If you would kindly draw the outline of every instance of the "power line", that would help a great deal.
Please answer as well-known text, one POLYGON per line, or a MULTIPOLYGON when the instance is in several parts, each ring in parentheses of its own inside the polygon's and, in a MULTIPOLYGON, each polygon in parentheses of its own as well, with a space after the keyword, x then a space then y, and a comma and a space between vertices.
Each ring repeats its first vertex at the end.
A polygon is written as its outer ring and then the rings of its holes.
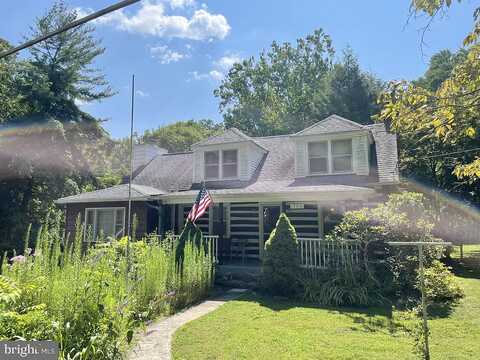
MULTIPOLYGON (((431 155, 416 158, 417 160, 433 158, 451 155, 461 154, 476 151, 480 151, 480 147, 476 147, 478 148, 473 148, 467 149, 451 152, 443 153, 439 153, 431 155)), ((416 150, 418 149, 414 149, 412 150, 416 150)))
POLYGON ((124 0, 115 4, 93 13, 82 18, 74 21, 59 29, 53 31, 41 36, 34 39, 28 41, 23 44, 13 48, 0 53, 0 59, 5 58, 5 57, 16 53, 20 51, 59 34, 86 23, 97 18, 125 7, 131 5, 140 1, 141 0, 124 0))

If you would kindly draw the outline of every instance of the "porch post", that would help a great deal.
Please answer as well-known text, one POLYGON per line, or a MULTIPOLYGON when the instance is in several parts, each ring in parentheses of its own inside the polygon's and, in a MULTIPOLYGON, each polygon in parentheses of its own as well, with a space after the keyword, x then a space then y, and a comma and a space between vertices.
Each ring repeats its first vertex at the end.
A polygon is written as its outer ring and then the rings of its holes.
POLYGON ((322 240, 324 237, 324 211, 322 205, 321 207, 321 203, 317 203, 318 224, 319 233, 319 236, 322 240))

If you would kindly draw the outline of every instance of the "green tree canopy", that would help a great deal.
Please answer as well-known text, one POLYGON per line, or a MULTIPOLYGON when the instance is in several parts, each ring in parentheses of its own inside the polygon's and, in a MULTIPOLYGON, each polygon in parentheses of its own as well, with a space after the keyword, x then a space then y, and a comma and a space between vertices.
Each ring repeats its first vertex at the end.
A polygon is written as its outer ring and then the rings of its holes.
POLYGON ((415 85, 422 87, 431 91, 436 91, 446 79, 448 79, 451 75, 455 66, 465 61, 467 53, 466 49, 461 49, 457 52, 453 53, 449 50, 442 50, 432 56, 427 70, 423 76, 414 82, 415 85))
MULTIPOLYGON (((410 161, 425 160, 426 155, 431 167, 430 171, 448 177, 453 173, 458 179, 461 185, 478 189, 480 177, 480 152, 475 150, 480 142, 480 115, 479 111, 480 97, 480 80, 478 76, 480 72, 480 45, 476 43, 477 24, 472 34, 467 37, 465 43, 470 45, 454 57, 446 53, 441 53, 434 59, 424 78, 417 82, 392 82, 385 93, 381 97, 382 110, 378 118, 391 124, 394 131, 407 140, 408 151, 413 152, 410 161)), ((424 0, 411 2, 415 10, 433 16, 440 10, 451 5, 452 1, 438 1, 424 0)), ((471 195, 478 202, 478 191, 471 195)), ((451 189, 458 189, 458 184, 452 184, 451 189)), ((479 15, 477 10, 475 16, 479 15)))
POLYGON ((379 111, 379 107, 376 102, 378 96, 383 86, 380 80, 370 74, 366 73, 361 70, 357 59, 349 47, 343 54, 343 59, 334 65, 328 78, 328 87, 329 111, 349 119, 363 124, 367 123, 371 123, 371 117, 379 111))
MULTIPOLYGON (((111 161, 103 155, 116 153, 115 142, 111 141, 98 120, 80 110, 75 101, 95 101, 109 96, 113 93, 102 75, 92 67, 96 57, 105 51, 93 37, 93 27, 82 25, 43 42, 31 48, 29 57, 22 59, 12 56, 0 61, 0 144, 0 197, 3 201, 0 205, 0 236, 4 244, 17 244, 29 222, 36 228, 47 221, 49 212, 59 211, 52 202, 57 198, 73 194, 92 186, 97 187, 120 180, 120 170, 114 174, 114 179, 94 171, 102 168, 98 157, 102 157, 103 163, 111 161)), ((60 1, 55 3, 46 14, 35 21, 29 37, 36 37, 56 29, 76 19, 76 13, 60 1)), ((8 43, 1 41, 0 48, 9 47, 8 43)), ((102 167, 106 173, 110 173, 110 167, 102 167)))
POLYGON ((236 127, 251 135, 261 136, 291 133, 296 132, 335 112, 358 122, 369 122, 371 114, 375 112, 375 102, 379 87, 379 83, 373 77, 362 72, 355 57, 347 51, 342 61, 333 66, 334 51, 330 37, 321 30, 317 30, 312 34, 297 40, 296 44, 273 42, 268 51, 262 51, 257 60, 253 57, 234 64, 221 84, 214 93, 220 100, 219 108, 223 115, 226 127, 236 127))
MULTIPOLYGON (((62 122, 79 120, 79 110, 76 102, 80 101, 87 102, 104 99, 112 95, 113 93, 103 74, 92 67, 93 62, 99 55, 103 54, 105 50, 93 36, 94 27, 89 25, 81 25, 44 41, 30 48, 31 59, 23 63, 20 69, 19 86, 25 102, 32 104, 37 112, 55 117, 62 122)), ((47 11, 45 15, 36 19, 35 23, 31 28, 30 38, 41 36, 58 29, 74 21, 77 17, 76 11, 69 9, 63 1, 58 1, 47 11)))
POLYGON ((144 142, 154 143, 159 146, 166 149, 170 152, 181 152, 190 150, 190 146, 195 143, 219 132, 223 127, 223 125, 215 123, 211 120, 202 119, 198 121, 190 120, 177 122, 151 130, 146 130, 141 140, 144 142))

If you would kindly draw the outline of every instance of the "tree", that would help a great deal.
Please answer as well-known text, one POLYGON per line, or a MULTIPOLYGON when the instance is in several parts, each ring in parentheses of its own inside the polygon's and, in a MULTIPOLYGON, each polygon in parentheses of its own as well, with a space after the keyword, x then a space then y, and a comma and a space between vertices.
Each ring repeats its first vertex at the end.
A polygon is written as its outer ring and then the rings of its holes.
POLYGON ((321 30, 317 30, 312 34, 297 40, 295 46, 289 43, 280 44, 273 42, 268 52, 262 51, 257 61, 253 57, 234 64, 220 86, 214 93, 220 100, 219 108, 223 115, 226 127, 236 127, 250 135, 261 136, 292 133, 301 130, 333 113, 341 115, 362 123, 370 123, 370 116, 377 111, 375 103, 381 83, 372 76, 361 71, 357 60, 348 49, 342 61, 333 65, 334 51, 330 37, 321 30))
POLYGON ((296 232, 285 213, 282 213, 277 222, 276 227, 271 233, 269 238, 265 244, 265 253, 262 265, 262 283, 265 289, 273 293, 284 295, 290 295, 294 294, 297 284, 299 267, 298 244, 296 232))
POLYGON ((154 130, 146 130, 141 141, 153 143, 168 150, 170 152, 181 152, 190 150, 191 145, 217 133, 223 128, 222 124, 217 124, 210 120, 203 119, 198 121, 191 120, 185 121, 180 121, 175 123, 160 127, 154 130))
MULTIPOLYGON (((26 111, 26 107, 21 105, 21 98, 16 88, 14 74, 16 73, 18 64, 15 57, 0 59, 0 124, 11 118, 23 115, 26 111)), ((0 52, 8 49, 12 46, 8 42, 0 38, 0 52)))
MULTIPOLYGON (((92 185, 96 187, 103 182, 111 179, 96 179, 91 171, 102 151, 109 151, 106 145, 108 136, 97 119, 79 110, 76 100, 93 101, 108 97, 113 93, 102 75, 91 68, 94 59, 105 51, 92 36, 93 27, 82 25, 43 42, 31 48, 29 59, 21 60, 11 56, 5 61, 0 61, 0 124, 11 131, 0 131, 0 197, 3 201, 0 205, 0 237, 4 243, 17 245, 29 223, 33 223, 34 229, 48 220, 48 213, 60 211, 53 203, 54 199, 76 193, 92 185)), ((76 11, 69 10, 63 2, 56 2, 44 17, 38 18, 32 29, 32 38, 41 35, 63 26, 76 18, 76 11)), ((0 47, 8 47, 8 43, 2 42, 0 47)))
POLYGON ((367 73, 362 72, 357 59, 354 55, 351 49, 348 48, 344 53, 342 61, 334 65, 329 76, 328 86, 329 94, 328 98, 329 102, 330 112, 335 113, 339 115, 362 124, 371 123, 371 117, 376 114, 379 110, 376 100, 382 88, 382 83, 375 77, 367 73))
MULTIPOLYGON (((62 122, 77 121, 80 113, 76 102, 80 101, 87 102, 109 98, 113 93, 104 76, 92 67, 94 60, 106 50, 93 38, 94 27, 87 25, 82 25, 48 39, 30 48, 31 59, 23 64, 19 78, 24 101, 34 105, 37 112, 55 117, 62 122)), ((62 0, 54 3, 44 16, 37 18, 35 25, 31 27, 30 37, 34 38, 48 33, 69 24, 77 18, 76 10, 70 10, 62 0)))
POLYGON ((321 30, 317 30, 312 34, 303 39, 298 39, 295 46, 289 43, 280 44, 273 42, 268 52, 263 51, 257 61, 253 57, 238 63, 234 64, 220 86, 214 93, 220 100, 219 108, 223 114, 226 127, 234 126, 251 135, 263 136, 295 132, 311 124, 316 120, 329 115, 328 104, 326 93, 327 75, 330 69, 334 52, 330 37, 321 30))
MULTIPOLYGON (((437 153, 430 155, 430 159, 435 159, 435 171, 444 171, 449 168, 443 164, 446 159, 451 164, 452 172, 463 185, 478 187, 480 176, 480 161, 479 152, 474 150, 478 146, 480 139, 479 131, 480 124, 478 106, 480 102, 480 81, 478 75, 480 68, 478 60, 480 53, 480 45, 475 43, 479 28, 477 22, 475 30, 466 38, 465 44, 472 44, 457 58, 451 74, 438 85, 438 81, 431 83, 427 89, 416 84, 404 81, 391 83, 386 91, 381 97, 382 110, 378 119, 391 123, 392 129, 404 137, 415 137, 417 143, 430 144, 430 151, 437 153), (453 150, 446 153, 442 152, 446 150, 453 150)), ((450 1, 413 1, 412 5, 416 11, 423 11, 432 16, 444 7, 452 5, 450 1)), ((437 65, 430 73, 430 79, 440 80, 445 73, 439 74, 437 65)), ((474 201, 479 201, 478 195, 473 194, 474 201)), ((479 12, 475 11, 476 21, 479 12)), ((413 161, 419 157, 414 155, 413 161)))
POLYGON ((457 53, 453 53, 449 50, 442 50, 432 56, 430 60, 429 67, 424 76, 413 82, 416 85, 432 91, 436 91, 441 85, 441 84, 451 76, 455 66, 465 61, 467 53, 466 49, 460 49, 457 53))

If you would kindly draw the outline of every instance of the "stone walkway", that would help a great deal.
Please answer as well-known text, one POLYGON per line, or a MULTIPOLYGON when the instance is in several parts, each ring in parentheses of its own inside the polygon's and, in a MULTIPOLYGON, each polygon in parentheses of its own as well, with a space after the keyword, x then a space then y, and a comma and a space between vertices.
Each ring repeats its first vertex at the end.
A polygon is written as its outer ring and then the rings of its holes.
POLYGON ((145 332, 141 334, 135 346, 130 352, 128 356, 128 360, 171 360, 171 343, 173 334, 179 327, 208 313, 218 308, 226 302, 237 298, 244 293, 247 289, 231 289, 222 294, 167 318, 163 319, 148 326, 145 332))

